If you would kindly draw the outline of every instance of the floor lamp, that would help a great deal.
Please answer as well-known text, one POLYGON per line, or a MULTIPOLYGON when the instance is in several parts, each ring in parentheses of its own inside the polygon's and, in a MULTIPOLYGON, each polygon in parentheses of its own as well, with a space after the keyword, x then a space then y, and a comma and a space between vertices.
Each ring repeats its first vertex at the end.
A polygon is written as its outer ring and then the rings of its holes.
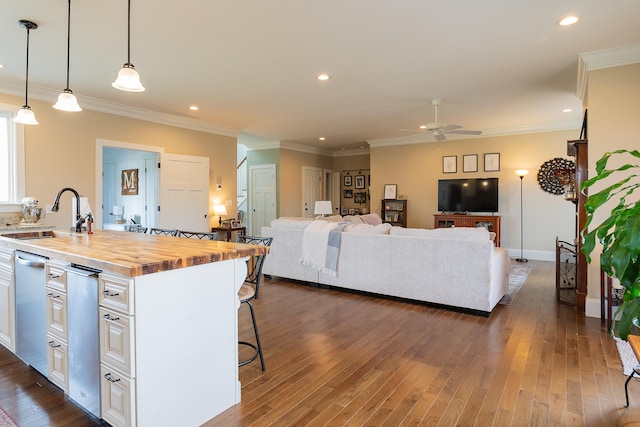
POLYGON ((521 237, 520 241, 521 251, 520 258, 515 259, 518 262, 529 262, 523 255, 523 180, 524 176, 528 174, 528 170, 516 170, 515 173, 519 176, 520 180, 520 231, 521 237))

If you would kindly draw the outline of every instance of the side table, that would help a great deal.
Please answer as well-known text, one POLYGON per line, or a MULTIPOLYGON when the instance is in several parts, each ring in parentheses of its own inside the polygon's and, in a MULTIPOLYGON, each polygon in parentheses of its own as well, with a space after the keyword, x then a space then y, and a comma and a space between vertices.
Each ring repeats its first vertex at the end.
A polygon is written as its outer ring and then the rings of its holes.
POLYGON ((212 227, 211 231, 214 232, 222 233, 226 233, 226 241, 229 242, 231 241, 232 232, 236 231, 241 235, 246 235, 246 227, 242 226, 243 227, 212 227))

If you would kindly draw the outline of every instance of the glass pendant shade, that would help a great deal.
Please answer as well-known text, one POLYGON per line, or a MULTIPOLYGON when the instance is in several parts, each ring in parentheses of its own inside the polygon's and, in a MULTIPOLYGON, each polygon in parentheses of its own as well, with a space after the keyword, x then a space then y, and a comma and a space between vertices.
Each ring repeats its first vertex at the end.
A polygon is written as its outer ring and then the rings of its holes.
POLYGON ((122 69, 119 71, 117 79, 112 84, 113 87, 120 90, 132 92, 142 92, 146 90, 141 83, 139 75, 131 63, 125 63, 122 69))
POLYGON ((14 117, 14 122, 22 124, 31 125, 37 125, 39 124, 35 117, 35 115, 29 106, 25 105, 18 111, 15 118, 14 117))
POLYGON ((73 94, 71 90, 65 89, 58 97, 56 104, 55 103, 53 107, 58 110, 72 112, 78 112, 83 110, 78 104, 76 97, 73 94))

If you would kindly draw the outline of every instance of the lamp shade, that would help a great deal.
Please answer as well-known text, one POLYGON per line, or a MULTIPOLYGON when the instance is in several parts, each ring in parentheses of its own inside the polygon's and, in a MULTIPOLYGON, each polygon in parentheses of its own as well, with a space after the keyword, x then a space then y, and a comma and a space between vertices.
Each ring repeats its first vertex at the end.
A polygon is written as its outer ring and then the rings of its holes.
POLYGON ((331 201, 316 201, 315 204, 314 214, 319 215, 332 214, 332 208, 331 201))
POLYGON ((214 215, 222 216, 223 215, 227 215, 227 211, 225 206, 223 205, 214 205, 214 215))
POLYGON ((515 172, 519 177, 523 177, 528 174, 529 171, 527 170, 522 169, 520 170, 516 170, 515 172))
POLYGON ((71 112, 78 112, 83 110, 79 105, 76 98, 73 94, 71 90, 65 89, 58 97, 56 104, 54 104, 54 108, 59 110, 71 112))
POLYGON ((35 115, 29 106, 25 105, 18 111, 14 119, 16 123, 31 125, 38 125, 38 121, 36 120, 35 115))
POLYGON ((113 87, 120 90, 131 92, 142 92, 146 90, 141 83, 139 75, 132 64, 126 63, 120 71, 119 71, 117 79, 112 84, 113 87))

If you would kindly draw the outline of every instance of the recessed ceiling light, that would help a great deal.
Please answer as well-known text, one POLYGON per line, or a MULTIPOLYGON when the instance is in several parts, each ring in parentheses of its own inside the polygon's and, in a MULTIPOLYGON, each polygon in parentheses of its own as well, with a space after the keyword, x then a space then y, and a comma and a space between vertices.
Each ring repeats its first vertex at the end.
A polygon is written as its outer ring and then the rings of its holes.
POLYGON ((4 65, 2 64, 0 64, 0 69, 4 68, 4 65))
POLYGON ((568 16, 563 18, 561 18, 558 22, 557 20, 558 25, 563 26, 569 26, 574 24, 578 22, 579 18, 575 16, 568 16))
POLYGON ((195 105, 193 105, 188 108, 193 111, 198 111, 199 109, 199 107, 195 105))
POLYGON ((330 76, 327 74, 321 74, 317 76, 317 79, 321 81, 326 81, 330 79, 330 76))
POLYGON ((319 137, 320 142, 321 141, 325 141, 327 139, 324 137, 319 137))
POLYGON ((428 127, 426 125, 422 125, 418 128, 422 129, 426 129, 428 127))
POLYGON ((572 109, 570 108, 566 108, 562 110, 563 113, 567 113, 572 111, 572 109))

